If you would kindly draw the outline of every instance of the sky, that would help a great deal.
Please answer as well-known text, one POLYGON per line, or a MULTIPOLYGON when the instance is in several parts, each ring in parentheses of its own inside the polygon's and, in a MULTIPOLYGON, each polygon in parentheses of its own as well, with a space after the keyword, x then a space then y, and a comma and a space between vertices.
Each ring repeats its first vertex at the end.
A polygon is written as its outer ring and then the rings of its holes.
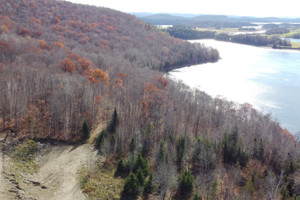
POLYGON ((165 13, 178 13, 201 14, 213 14, 230 15, 245 16, 268 17, 300 17, 299 6, 299 0, 287 0, 283 1, 275 0, 179 0, 132 0, 68 0, 72 2, 105 7, 129 13, 136 12, 165 13))

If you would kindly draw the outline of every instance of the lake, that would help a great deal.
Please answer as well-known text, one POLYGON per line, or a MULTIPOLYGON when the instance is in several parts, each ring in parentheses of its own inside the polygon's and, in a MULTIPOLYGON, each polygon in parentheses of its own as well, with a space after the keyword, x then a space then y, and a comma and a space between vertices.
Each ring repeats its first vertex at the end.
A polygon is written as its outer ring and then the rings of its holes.
POLYGON ((300 39, 288 38, 283 38, 289 40, 291 41, 289 42, 296 42, 300 43, 300 39))
POLYGON ((292 50, 277 50, 269 48, 265 48, 212 40, 197 40, 191 42, 199 42, 218 49, 221 58, 218 62, 192 66, 174 70, 169 73, 171 77, 182 81, 190 86, 201 90, 214 97, 219 97, 242 104, 247 102, 253 105, 253 107, 264 113, 271 113, 272 117, 281 124, 282 127, 286 128, 292 133, 300 132, 300 51, 292 50))

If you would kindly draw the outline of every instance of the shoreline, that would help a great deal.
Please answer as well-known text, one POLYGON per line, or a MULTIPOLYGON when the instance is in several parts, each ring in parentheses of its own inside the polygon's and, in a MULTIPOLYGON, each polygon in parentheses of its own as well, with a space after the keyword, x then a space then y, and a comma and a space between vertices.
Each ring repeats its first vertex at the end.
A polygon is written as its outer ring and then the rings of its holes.
MULTIPOLYGON (((204 40, 212 40, 220 42, 223 42, 235 44, 243 45, 255 47, 266 49, 281 50, 285 52, 291 51, 294 52, 300 52, 300 46, 299 48, 283 47, 276 47, 276 48, 269 46, 259 46, 248 44, 240 43, 229 41, 217 40, 213 38, 204 38, 206 39, 201 39, 187 40, 185 41, 192 42, 204 40)), ((205 63, 201 63, 199 64, 203 64, 205 63)), ((221 57, 220 58, 221 60, 221 57)))
MULTIPOLYGON (((220 54, 220 59, 216 63, 220 64, 208 63, 204 64, 203 67, 200 65, 194 67, 192 66, 185 66, 181 68, 175 69, 166 74, 172 79, 174 78, 182 82, 192 88, 195 88, 205 93, 214 98, 220 98, 240 104, 247 102, 251 104, 259 111, 265 114, 271 112, 273 117, 277 119, 277 123, 281 117, 279 117, 280 109, 277 107, 271 106, 274 104, 269 104, 269 100, 267 105, 261 106, 262 102, 261 101, 254 103, 251 101, 239 97, 238 99, 242 99, 242 103, 238 100, 231 98, 222 93, 215 94, 215 90, 213 90, 213 94, 207 90, 204 89, 208 87, 206 83, 203 87, 203 85, 199 88, 200 87, 195 87, 189 84, 188 81, 195 85, 197 84, 196 81, 191 81, 192 77, 188 78, 184 79, 180 79, 173 75, 182 71, 193 71, 192 76, 194 74, 200 79, 206 79, 205 76, 199 74, 197 75, 197 71, 205 72, 209 74, 209 75, 213 73, 217 69, 221 69, 221 71, 225 70, 223 65, 221 68, 222 63, 229 64, 221 60, 228 58, 224 55, 226 54, 222 55, 222 47, 217 48, 217 46, 212 45, 220 42, 220 46, 234 45, 235 49, 239 48, 239 44, 245 46, 241 49, 249 48, 250 52, 263 53, 269 52, 275 55, 281 55, 281 52, 288 54, 293 53, 294 57, 299 55, 300 51, 296 51, 287 49, 276 49, 269 47, 264 46, 258 49, 255 48, 256 46, 237 43, 222 41, 211 39, 205 39, 203 40, 193 40, 188 42, 197 42, 201 43, 202 42, 207 46, 211 46, 219 50, 220 54), (274 111, 275 107, 278 110, 274 111), (192 67, 192 70, 188 69, 192 67)), ((280 120, 281 127, 288 129, 293 134, 299 131, 297 127, 290 125, 289 121, 280 120)), ((248 86, 252 86, 250 81, 245 81, 244 84, 248 84, 248 86)), ((259 95, 259 90, 255 90, 259 95)), ((268 73, 269 71, 264 72, 268 73)), ((252 87, 249 88, 252 89, 252 87)), ((287 118, 290 119, 290 117, 287 118)))

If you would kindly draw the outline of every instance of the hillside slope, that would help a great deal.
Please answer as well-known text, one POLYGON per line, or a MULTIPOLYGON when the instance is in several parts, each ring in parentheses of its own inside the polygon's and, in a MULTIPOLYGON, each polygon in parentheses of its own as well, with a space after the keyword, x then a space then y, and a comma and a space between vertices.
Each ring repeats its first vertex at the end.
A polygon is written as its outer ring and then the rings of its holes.
MULTIPOLYGON (((108 9, 79 5, 61 1, 43 0, 2 0, 0 6, 0 120, 1 136, 8 132, 15 142, 11 145, 13 154, 3 151, 5 158, 23 161, 23 154, 28 154, 28 160, 32 162, 32 155, 24 147, 28 142, 36 150, 38 145, 33 141, 27 142, 27 137, 40 141, 57 141, 61 140, 65 143, 83 143, 88 130, 98 130, 94 137, 96 149, 105 157, 112 176, 119 158, 120 167, 124 177, 130 173, 131 181, 135 181, 139 170, 140 184, 138 191, 143 189, 142 177, 149 182, 151 172, 157 190, 148 189, 155 198, 190 199, 191 195, 201 196, 206 199, 275 199, 280 197, 291 198, 299 193, 295 190, 300 151, 299 140, 284 129, 270 116, 258 112, 249 104, 237 105, 224 99, 212 98, 203 92, 192 89, 183 84, 171 80, 162 72, 179 66, 218 60, 219 55, 216 50, 199 45, 195 45, 169 36, 129 15, 108 9), (178 180, 189 180, 187 193, 182 190, 186 185, 178 180)), ((62 191, 69 191, 75 188, 77 194, 81 195, 74 178, 75 170, 80 168, 80 161, 87 162, 89 156, 95 157, 94 150, 83 145, 70 152, 71 146, 63 146, 53 147, 45 157, 45 165, 30 180, 40 181, 41 186, 52 188, 57 183, 59 187, 56 194, 49 193, 49 198, 70 198, 62 191), (58 174, 54 179, 51 174, 58 174), (64 174, 71 176, 64 179, 64 174)), ((93 183, 94 186, 87 185, 84 191, 91 195, 98 188, 96 178, 102 176, 92 169, 85 177, 85 183, 93 183)), ((12 180, 6 186, 19 187, 17 183, 9 173, 8 180, 12 180)), ((37 199, 40 192, 33 192, 37 199)))
POLYGON ((97 119, 98 113, 104 109, 101 105, 110 106, 104 102, 110 102, 111 91, 121 86, 127 75, 130 80, 137 78, 148 80, 142 76, 150 77, 153 72, 136 68, 141 67, 165 71, 181 66, 190 64, 217 61, 219 56, 217 51, 200 45, 196 45, 170 37, 151 26, 140 21, 133 16, 109 9, 74 4, 62 1, 45 1, 3 0, 0 6, 0 47, 1 93, 5 95, 0 97, 1 111, 2 130, 11 129, 24 137, 30 133, 31 137, 52 138, 69 141, 78 141, 81 137, 80 132, 81 124, 85 118, 92 127, 97 119))

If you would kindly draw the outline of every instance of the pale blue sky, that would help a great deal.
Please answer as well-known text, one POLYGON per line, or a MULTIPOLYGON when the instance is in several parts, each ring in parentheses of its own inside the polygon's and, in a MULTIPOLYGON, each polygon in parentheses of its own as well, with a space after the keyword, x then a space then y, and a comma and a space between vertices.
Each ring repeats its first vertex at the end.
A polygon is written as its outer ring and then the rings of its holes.
POLYGON ((218 14, 233 15, 246 16, 269 17, 300 17, 299 0, 284 0, 286 1, 278 0, 179 0, 149 0, 145 1, 141 0, 68 0, 77 3, 86 4, 106 7, 118 10, 125 12, 151 12, 156 13, 160 12, 177 13, 205 14, 218 14))

